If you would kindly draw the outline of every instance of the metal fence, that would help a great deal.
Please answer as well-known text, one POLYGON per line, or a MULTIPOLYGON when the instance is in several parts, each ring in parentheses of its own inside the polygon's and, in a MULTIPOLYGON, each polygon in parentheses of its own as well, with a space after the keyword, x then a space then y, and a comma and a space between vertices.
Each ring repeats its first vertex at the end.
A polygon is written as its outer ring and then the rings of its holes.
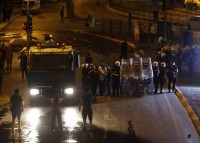
MULTIPOLYGON (((130 13, 134 16, 133 17, 146 20, 149 20, 153 22, 153 10, 148 8, 140 9, 134 8, 123 6, 119 4, 110 2, 109 5, 114 9, 120 10, 121 11, 125 13, 130 13)), ((166 12, 167 20, 168 21, 175 24, 179 25, 183 25, 190 17, 197 15, 196 13, 186 13, 182 12, 177 9, 173 9, 175 10, 169 10, 166 12), (173 11, 176 10, 176 13, 173 11)), ((159 11, 159 20, 163 20, 163 19, 165 16, 165 12, 163 11, 159 11)))

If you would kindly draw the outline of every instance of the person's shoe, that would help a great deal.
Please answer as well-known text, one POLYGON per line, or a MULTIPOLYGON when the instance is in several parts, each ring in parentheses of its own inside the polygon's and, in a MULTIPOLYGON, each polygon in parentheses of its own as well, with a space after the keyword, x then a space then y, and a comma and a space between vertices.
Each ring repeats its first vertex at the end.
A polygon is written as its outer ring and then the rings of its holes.
POLYGON ((170 90, 167 92, 170 93, 170 90))
POLYGON ((154 95, 158 93, 156 92, 154 92, 154 95))
POLYGON ((163 94, 162 90, 161 92, 160 90, 160 94, 163 94))

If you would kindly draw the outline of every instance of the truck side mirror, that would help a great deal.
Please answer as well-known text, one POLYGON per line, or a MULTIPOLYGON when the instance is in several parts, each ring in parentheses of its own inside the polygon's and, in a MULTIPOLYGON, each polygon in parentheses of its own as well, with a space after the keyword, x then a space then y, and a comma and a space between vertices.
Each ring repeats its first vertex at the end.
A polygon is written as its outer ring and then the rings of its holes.
POLYGON ((73 62, 74 68, 80 68, 80 55, 74 55, 74 59, 73 61, 74 63, 73 62))

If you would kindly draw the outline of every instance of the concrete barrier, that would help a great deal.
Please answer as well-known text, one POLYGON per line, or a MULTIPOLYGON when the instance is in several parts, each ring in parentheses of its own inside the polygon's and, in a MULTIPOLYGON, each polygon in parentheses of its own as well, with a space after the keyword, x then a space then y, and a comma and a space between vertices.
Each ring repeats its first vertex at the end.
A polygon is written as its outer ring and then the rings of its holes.
POLYGON ((176 87, 176 91, 175 94, 178 98, 183 106, 187 112, 196 129, 200 136, 200 124, 199 119, 191 107, 188 103, 182 92, 177 88, 176 87))

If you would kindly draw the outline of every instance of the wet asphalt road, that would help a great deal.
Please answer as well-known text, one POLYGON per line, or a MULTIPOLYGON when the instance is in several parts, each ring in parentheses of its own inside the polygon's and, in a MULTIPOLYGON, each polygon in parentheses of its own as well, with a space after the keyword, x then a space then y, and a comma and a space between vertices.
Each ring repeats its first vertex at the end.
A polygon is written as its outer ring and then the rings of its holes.
MULTIPOLYGON (((80 113, 77 111, 77 107, 71 107, 69 108, 62 108, 63 118, 62 117, 63 125, 63 129, 62 133, 57 127, 54 131, 50 131, 51 108, 28 108, 23 112, 21 126, 21 131, 22 132, 18 133, 18 126, 16 122, 16 124, 14 132, 12 132, 11 127, 11 121, 9 121, 11 118, 10 113, 1 111, 1 115, 5 116, 1 122, 3 122, 0 126, 0 133, 4 135, 0 137, 0 142, 3 143, 15 142, 18 143, 23 143, 27 142, 32 143, 73 143, 77 142, 84 143, 108 143, 112 142, 119 143, 127 143, 131 141, 126 133, 122 133, 115 131, 105 131, 105 129, 101 127, 94 126, 92 133, 89 127, 86 132, 82 130, 82 122, 80 117, 80 113)), ((138 143, 152 143, 144 139, 138 137, 134 139, 138 143)), ((109 123, 113 125, 112 120, 108 120, 105 124, 109 124, 109 123)), ((113 121, 116 122, 118 121, 113 121)))

